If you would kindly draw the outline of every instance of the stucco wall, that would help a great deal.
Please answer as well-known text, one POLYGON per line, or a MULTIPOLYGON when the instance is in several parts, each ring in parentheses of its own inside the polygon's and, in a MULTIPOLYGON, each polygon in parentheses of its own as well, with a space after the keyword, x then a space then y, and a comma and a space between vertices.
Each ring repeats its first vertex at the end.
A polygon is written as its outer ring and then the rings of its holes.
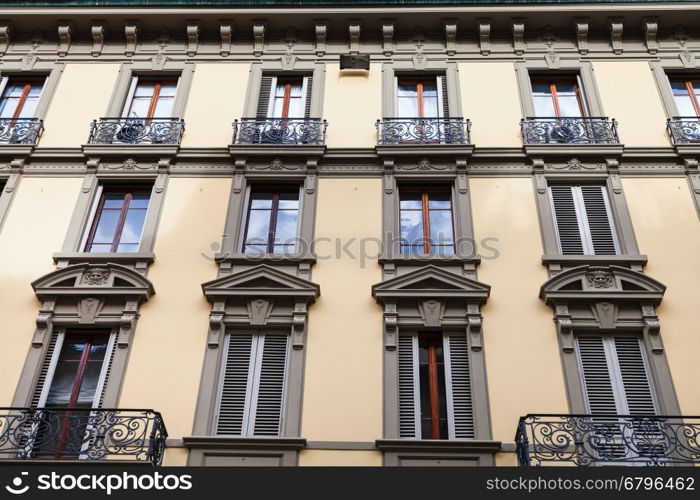
POLYGON ((299 458, 299 466, 382 466, 382 454, 378 451, 352 450, 301 450, 299 458))

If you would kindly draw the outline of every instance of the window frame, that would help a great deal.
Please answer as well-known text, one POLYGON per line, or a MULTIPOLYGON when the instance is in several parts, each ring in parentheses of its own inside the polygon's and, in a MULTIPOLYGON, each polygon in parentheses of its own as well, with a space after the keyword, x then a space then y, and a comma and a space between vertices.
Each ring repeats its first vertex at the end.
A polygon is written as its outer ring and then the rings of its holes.
MULTIPOLYGON (((17 107, 12 117, 4 118, 5 119, 14 120, 21 119, 20 114, 25 104, 28 93, 27 89, 27 85, 30 85, 30 90, 32 80, 39 81, 41 78, 42 82, 41 90, 37 99, 37 105, 33 115, 37 114, 38 107, 43 97, 48 77, 44 75, 28 76, 11 75, 0 77, 0 104, 3 100, 5 91, 7 90, 7 86, 14 78, 25 82, 25 87, 17 107)), ((27 119, 34 118, 37 116, 30 116, 23 118, 27 119)))
POLYGON ((152 82, 155 86, 150 98, 148 110, 146 116, 138 117, 133 117, 146 119, 161 118, 174 118, 175 104, 177 103, 182 79, 181 75, 170 75, 138 74, 132 76, 128 92, 125 97, 121 115, 122 118, 128 118, 131 111, 137 90, 142 82, 152 82), (175 81, 175 90, 173 99, 171 116, 155 117, 154 114, 160 99, 160 92, 163 85, 167 82, 175 81))
MULTIPOLYGON (((580 113, 580 117, 585 118, 590 116, 583 86, 580 74, 571 75, 563 74, 531 73, 530 78, 531 98, 533 102, 533 108, 536 109, 535 102, 535 93, 532 89, 534 84, 548 84, 550 89, 550 95, 553 102, 554 112, 554 117, 559 118, 568 118, 561 115, 559 104, 558 93, 559 95, 557 84, 563 82, 573 84, 580 113)), ((536 113, 531 116, 540 118, 536 113)), ((550 116, 542 116, 541 118, 550 118, 550 116)))
MULTIPOLYGON (((455 221, 456 223, 455 206, 451 186, 438 184, 419 187, 417 184, 399 184, 399 199, 398 208, 399 212, 397 216, 399 225, 397 234, 401 239, 401 217, 403 209, 401 208, 402 196, 403 193, 420 193, 422 206, 421 208, 422 220, 421 228, 423 244, 423 252, 417 255, 422 257, 435 256, 450 256, 456 254, 455 221), (433 193, 445 193, 449 195, 452 236, 452 253, 445 254, 441 253, 432 253, 432 248, 430 232, 430 207, 429 209, 430 195, 433 193)), ((415 255, 412 253, 405 254, 402 249, 407 246, 410 248, 416 245, 410 244, 404 244, 402 239, 400 245, 400 255, 409 256, 415 255)), ((438 247, 446 247, 449 245, 435 245, 438 247)))
POLYGON ((243 212, 243 219, 240 224, 242 231, 238 239, 240 252, 245 255, 260 256, 264 255, 269 256, 294 255, 298 254, 299 246, 296 242, 294 251, 288 254, 284 253, 278 254, 270 251, 271 247, 274 251, 274 240, 276 233, 276 216, 279 210, 275 205, 275 195, 279 204, 279 193, 284 192, 298 192, 298 198, 297 221, 295 236, 297 240, 300 238, 300 232, 304 209, 303 204, 303 186, 299 185, 295 190, 295 184, 276 184, 252 183, 246 187, 245 204, 243 212), (258 252, 246 253, 247 243, 246 243, 252 207, 252 195, 257 192, 268 192, 273 194, 273 201, 270 216, 270 228, 273 228, 273 219, 275 230, 268 230, 268 240, 265 244, 267 248, 264 254, 258 252))

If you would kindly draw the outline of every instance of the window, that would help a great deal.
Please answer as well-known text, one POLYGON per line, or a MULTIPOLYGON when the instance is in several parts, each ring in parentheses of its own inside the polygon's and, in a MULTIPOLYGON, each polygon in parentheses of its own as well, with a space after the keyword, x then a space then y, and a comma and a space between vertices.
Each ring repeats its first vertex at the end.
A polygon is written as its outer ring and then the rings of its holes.
POLYGON ((640 339, 636 336, 578 335, 577 340, 578 354, 587 409, 591 414, 648 415, 656 414, 656 408, 648 369, 640 339))
POLYGON ((148 210, 151 193, 151 189, 139 188, 103 187, 97 198, 97 203, 84 247, 84 252, 138 252, 145 221, 148 210))
POLYGON ((255 189, 251 190, 248 207, 243 247, 243 253, 272 254, 293 253, 296 249, 299 215, 299 188, 289 189, 255 189))
POLYGON ((466 439, 475 437, 471 390, 471 377, 467 340, 465 334, 421 333, 399 335, 399 435, 403 438, 428 439, 466 439))
POLYGON ((44 78, 25 78, 5 77, 0 80, 0 118, 9 118, 13 119, 26 118, 33 118, 35 114, 44 84, 44 78))
POLYGON ((122 116, 130 118, 171 118, 173 113, 174 106, 178 82, 178 78, 162 79, 155 79, 144 77, 133 77, 128 95, 123 110, 122 116))
POLYGON ((449 116, 447 101, 446 80, 444 76, 420 77, 396 77, 397 118, 436 118, 449 116))
POLYGON ((287 362, 289 346, 288 335, 283 332, 252 332, 228 334, 225 346, 218 400, 218 408, 215 427, 216 435, 259 436, 279 436, 281 433, 285 402, 287 362))
POLYGON ((674 100, 680 116, 684 116, 691 117, 700 116, 700 101, 697 94, 700 93, 700 80, 680 78, 671 78, 670 81, 674 100))
POLYGON ((308 76, 281 77, 263 76, 261 84, 257 113, 258 118, 309 118, 310 114, 312 81, 312 77, 308 76))
POLYGON ((583 117, 587 115, 585 101, 582 94, 582 88, 577 77, 547 78, 543 77, 533 77, 531 80, 535 114, 538 117, 583 117))
POLYGON ((435 254, 450 255, 454 253, 454 238, 451 195, 449 189, 441 189, 425 190, 405 188, 400 190, 400 216, 401 254, 421 254, 426 255, 435 254))
POLYGON ((612 218, 606 188, 602 186, 594 185, 572 186, 568 185, 553 185, 549 187, 550 200, 554 216, 558 244, 560 253, 564 255, 616 255, 619 251, 617 237, 612 218))

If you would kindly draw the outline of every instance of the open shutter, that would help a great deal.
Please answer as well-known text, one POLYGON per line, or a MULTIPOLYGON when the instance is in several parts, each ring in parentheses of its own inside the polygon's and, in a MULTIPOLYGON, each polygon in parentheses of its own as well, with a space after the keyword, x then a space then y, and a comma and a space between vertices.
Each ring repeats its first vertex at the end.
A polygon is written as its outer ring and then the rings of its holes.
POLYGON ((225 355, 219 399, 218 416, 216 426, 216 435, 242 435, 244 428, 245 416, 249 391, 249 379, 253 339, 252 335, 236 335, 228 335, 227 347, 225 355))
POLYGON ((618 410, 615 399, 614 386, 604 344, 603 336, 577 336, 577 343, 585 395, 589 412, 593 414, 617 414, 618 410))
MULTIPOLYGON (((0 77, 0 97, 2 97, 5 89, 9 80, 9 78, 5 76, 6 77, 0 77)), ((2 107, 0 107, 1 111, 2 107)))
POLYGON ((641 347, 639 337, 614 337, 615 349, 627 406, 626 412, 632 415, 654 415, 656 411, 647 368, 641 347))
POLYGON ((43 394, 49 372, 56 349, 58 343, 60 351, 59 332, 53 332, 49 341, 45 357, 42 363, 30 404, 31 407, 37 407, 41 404, 42 394, 43 394))
POLYGON ((103 366, 98 385, 98 391, 96 391, 96 396, 94 406, 99 408, 102 407, 108 383, 111 375, 114 357, 116 349, 115 348, 116 334, 111 334, 107 351, 103 362, 103 366))
POLYGON ((583 243, 581 236, 581 229, 574 200, 574 196, 572 186, 566 186, 556 185, 549 187, 550 195, 554 216, 557 234, 561 252, 564 255, 580 255, 584 254, 583 243))
POLYGON ((444 76, 436 76, 437 83, 439 104, 439 109, 440 117, 446 118, 450 117, 449 108, 448 96, 447 83, 447 78, 444 76))
POLYGON ((124 107, 123 105, 121 116, 124 117, 128 117, 132 102, 136 89, 138 82, 138 77, 134 76, 131 80, 128 92, 124 102, 124 107))
POLYGON ((304 107, 304 118, 311 118, 312 91, 313 81, 313 76, 306 76, 303 81, 303 85, 304 107))
POLYGON ((469 439, 475 437, 474 417, 472 400, 470 366, 468 345, 466 335, 450 335, 445 337, 446 344, 445 349, 445 370, 448 408, 449 434, 450 439, 469 439))
POLYGON ((586 217, 592 246, 595 255, 613 255, 617 254, 617 248, 610 213, 604 186, 581 186, 580 189, 586 213, 586 217))
POLYGON ((398 344, 398 386, 399 392, 399 438, 420 438, 420 405, 418 397, 419 393, 418 356, 418 339, 416 335, 399 335, 398 344))
POLYGON ((256 373, 254 407, 254 424, 252 434, 258 436, 280 436, 285 396, 285 381, 288 347, 288 334, 267 334, 259 338, 262 345, 257 347, 261 353, 256 368, 256 373))
POLYGON ((276 84, 276 78, 271 76, 262 76, 258 100, 256 115, 259 118, 266 118, 270 116, 271 94, 276 84))

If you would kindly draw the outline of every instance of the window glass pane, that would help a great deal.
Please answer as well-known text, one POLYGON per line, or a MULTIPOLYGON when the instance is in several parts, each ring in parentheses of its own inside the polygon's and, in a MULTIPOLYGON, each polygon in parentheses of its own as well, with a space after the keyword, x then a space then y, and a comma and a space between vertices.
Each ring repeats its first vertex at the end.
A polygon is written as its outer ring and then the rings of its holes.
POLYGON ((417 87, 415 83, 408 83, 399 81, 397 91, 399 97, 410 97, 416 100, 417 96, 417 87))
POLYGON ((33 118, 38 104, 38 97, 33 97, 31 98, 27 98, 19 114, 18 113, 18 118, 33 118))
POLYGON ((558 99, 560 110, 560 116, 567 117, 581 117, 581 112, 577 96, 573 95, 564 96, 559 94, 558 99))
POLYGON ((300 98, 302 95, 303 82, 301 81, 297 81, 299 82, 291 82, 290 85, 290 97, 295 98, 300 98))
POLYGON ((294 98, 291 98, 289 102, 289 107, 287 117, 292 118, 303 118, 305 113, 304 104, 303 99, 298 97, 294 98))
POLYGON ((177 84, 176 82, 166 82, 161 84, 161 88, 159 94, 160 97, 169 97, 173 98, 176 94, 177 84))
POLYGON ((423 103, 423 117, 439 117, 439 112, 438 99, 436 95, 432 97, 426 96, 424 94, 423 103))
POLYGON ((549 83, 537 83, 533 82, 531 85, 532 89, 534 95, 538 95, 551 96, 551 89, 549 83))
POLYGON ((168 97, 160 97, 157 102, 155 108, 153 116, 155 117, 168 118, 172 117, 172 112, 174 105, 174 98, 168 97))
POLYGON ((431 244, 440 245, 448 245, 453 243, 452 215, 450 210, 431 210, 429 215, 430 221, 430 234, 431 244))
POLYGON ((298 197, 300 193, 296 192, 281 192, 279 195, 279 210, 290 209, 297 209, 299 205, 298 197))
POLYGON ((114 241, 117 227, 120 216, 120 210, 105 209, 99 214, 99 218, 93 238, 93 243, 110 243, 114 241))
POLYGON ((148 111, 150 106, 151 100, 150 96, 145 98, 134 97, 131 104, 127 117, 134 118, 146 118, 148 115, 148 111))
POLYGON ((254 192, 251 196, 251 209, 268 209, 272 207, 272 202, 273 194, 270 192, 254 192))
POLYGON ((297 235, 298 210, 279 210, 277 213, 277 218, 275 232, 275 237, 274 244, 294 244, 294 241, 297 235))
POLYGON ((424 254, 424 247, 422 243, 418 245, 407 245, 401 244, 401 253, 405 255, 420 255, 424 254))
POLYGON ((126 253, 133 252, 137 252, 139 249, 139 243, 120 243, 117 247, 117 252, 122 252, 126 253))
POLYGON ((400 196, 400 207, 402 210, 407 209, 413 209, 422 210, 421 192, 402 192, 400 196))
POLYGON ((282 97, 276 97, 273 102, 273 106, 272 110, 271 117, 275 118, 279 118, 282 117, 284 108, 284 98, 282 97))
POLYGON ((426 97, 437 97, 437 85, 435 81, 431 81, 433 82, 423 82, 423 96, 426 97))
POLYGON ((134 97, 146 97, 151 98, 153 95, 155 87, 155 82, 139 82, 136 87, 134 94, 134 97))
POLYGON ((681 81, 677 80, 675 81, 671 81, 671 87, 673 91, 674 94, 687 94, 688 92, 687 88, 686 83, 685 81, 681 81))
POLYGON ((694 92, 696 95, 700 93, 700 81, 693 81, 692 83, 692 87, 694 92))
POLYGON ((268 241, 271 210, 251 210, 249 216, 246 237, 246 245, 266 245, 268 241))
POLYGON ((150 197, 150 192, 132 192, 132 198, 129 207, 130 209, 139 208, 147 209, 149 205, 150 197))
POLYGON ((680 116, 696 116, 696 112, 690 97, 687 93, 684 95, 674 95, 674 100, 680 116))
POLYGON ((120 243, 129 243, 138 244, 140 241, 143 228, 146 216, 147 210, 141 209, 130 209, 127 213, 121 235, 120 239, 120 243))
POLYGON ((422 211, 401 211, 400 218, 400 228, 402 244, 409 245, 422 246, 423 238, 423 234, 422 211))
POLYGON ((431 192, 429 195, 429 209, 451 209, 451 197, 449 192, 431 192))
POLYGON ((114 208, 118 209, 122 208, 124 203, 125 193, 104 193, 104 201, 103 208, 108 209, 114 208))
POLYGON ((93 243, 87 250, 87 251, 92 252, 110 252, 111 250, 111 243, 105 244, 99 244, 93 243))
POLYGON ((398 102, 398 107, 397 111, 398 117, 407 118, 419 117, 418 108, 418 104, 416 99, 414 98, 399 97, 398 102))
POLYGON ((2 101, 0 104, 0 118, 11 118, 14 114, 15 110, 16 110, 19 99, 14 97, 3 97, 2 101))
POLYGON ((550 96, 539 96, 535 95, 533 98, 535 114, 538 117, 554 117, 555 113, 554 102, 550 96))
POLYGON ((560 95, 576 95, 576 85, 572 82, 556 82, 557 93, 560 95))

